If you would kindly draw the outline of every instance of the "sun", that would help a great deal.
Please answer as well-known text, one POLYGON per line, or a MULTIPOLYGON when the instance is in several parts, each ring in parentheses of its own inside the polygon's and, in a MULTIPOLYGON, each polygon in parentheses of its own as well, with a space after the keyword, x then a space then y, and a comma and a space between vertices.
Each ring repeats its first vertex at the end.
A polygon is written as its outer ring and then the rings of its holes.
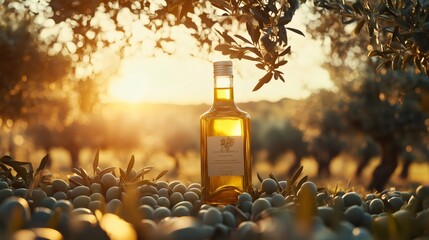
POLYGON ((118 75, 114 77, 109 86, 108 92, 109 98, 113 101, 125 102, 132 103, 137 103, 145 101, 145 92, 148 88, 147 83, 150 82, 150 78, 148 74, 144 72, 144 68, 140 65, 138 61, 130 59, 131 60, 124 60, 119 71, 118 75))

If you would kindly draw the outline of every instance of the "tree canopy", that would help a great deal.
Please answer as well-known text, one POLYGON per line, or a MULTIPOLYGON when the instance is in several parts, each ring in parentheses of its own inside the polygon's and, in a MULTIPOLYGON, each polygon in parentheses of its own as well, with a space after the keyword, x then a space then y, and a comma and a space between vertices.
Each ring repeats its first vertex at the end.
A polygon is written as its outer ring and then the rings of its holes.
MULTIPOLYGON (((316 29, 320 35, 340 34, 351 39, 365 28, 365 36, 359 38, 361 42, 359 53, 367 52, 370 57, 376 56, 383 60, 379 64, 397 69, 412 65, 416 70, 428 75, 429 37, 429 2, 420 0, 358 0, 354 1, 324 0, 309 1, 259 0, 179 0, 155 1, 143 0, 139 1, 129 0, 114 1, 104 0, 76 0, 72 1, 60 0, 27 1, 17 0, 2 0, 3 22, 5 33, 12 25, 10 12, 25 14, 27 23, 39 22, 38 29, 27 35, 33 39, 24 44, 30 45, 20 47, 18 51, 29 49, 40 52, 40 48, 30 46, 34 45, 37 37, 39 45, 44 45, 51 54, 39 58, 47 58, 38 64, 35 57, 28 61, 33 53, 11 52, 14 48, 3 46, 4 56, 22 54, 25 58, 12 58, 42 67, 47 65, 52 61, 56 62, 56 71, 51 73, 48 79, 58 79, 58 74, 65 74, 52 53, 68 56, 74 71, 73 76, 82 77, 77 87, 90 105, 97 100, 97 94, 89 94, 100 90, 90 81, 84 81, 98 73, 92 63, 96 53, 107 48, 115 50, 122 57, 133 52, 133 48, 141 46, 144 39, 141 35, 150 32, 154 34, 153 47, 171 54, 174 48, 168 47, 176 40, 170 29, 180 26, 195 40, 196 47, 205 52, 219 51, 230 58, 241 59, 255 62, 255 67, 266 72, 255 85, 254 90, 258 90, 273 79, 285 81, 283 74, 279 69, 288 62, 288 55, 293 51, 287 37, 291 34, 303 34, 301 30, 292 28, 288 25, 301 4, 313 5, 312 9, 319 14, 321 20, 335 23, 332 29, 316 29), (351 32, 344 31, 348 25, 355 29, 351 32), (133 28, 136 24, 141 27, 139 32, 133 28)), ((8 100, 20 104, 10 93, 14 85, 10 83, 6 89, 8 100)), ((22 74, 16 79, 21 83, 28 80, 29 74, 22 74)), ((20 32, 16 26, 15 34, 25 34, 20 32)), ((341 49, 341 42, 333 42, 341 49)), ((12 37, 6 34, 3 40, 12 37)), ((338 51, 340 58, 344 56, 338 51)), ((310 29, 313 22, 309 22, 310 29)), ((19 42, 12 45, 18 46, 19 42)))
MULTIPOLYGON (((299 6, 308 1, 260 0, 177 0, 155 1, 143 0, 139 1, 129 0, 114 1, 102 0, 76 0, 72 1, 58 0, 30 2, 15 0, 3 0, 4 4, 21 3, 32 13, 52 21, 66 31, 70 31, 70 38, 66 41, 59 41, 59 34, 50 36, 51 45, 60 43, 62 50, 71 54, 76 62, 88 62, 88 56, 105 47, 115 48, 122 55, 132 52, 132 46, 142 41, 140 34, 132 31, 132 22, 136 22, 148 31, 155 32, 155 47, 171 53, 171 49, 167 46, 175 40, 170 30, 176 26, 184 26, 189 35, 193 37, 197 46, 202 50, 210 52, 216 50, 232 58, 254 61, 256 67, 267 72, 256 84, 254 90, 257 90, 273 79, 286 80, 279 68, 287 63, 287 56, 292 50, 288 40, 289 34, 304 34, 299 30, 288 26, 299 6)), ((341 24, 340 28, 350 25, 354 27, 353 34, 358 34, 365 26, 368 34, 364 39, 368 46, 369 56, 377 56, 384 60, 380 63, 397 69, 412 64, 418 70, 428 75, 429 31, 428 2, 420 0, 363 0, 351 1, 329 0, 317 0, 312 3, 314 9, 323 16, 329 11, 341 24)), ((322 33, 329 34, 328 29, 322 29, 322 33)))

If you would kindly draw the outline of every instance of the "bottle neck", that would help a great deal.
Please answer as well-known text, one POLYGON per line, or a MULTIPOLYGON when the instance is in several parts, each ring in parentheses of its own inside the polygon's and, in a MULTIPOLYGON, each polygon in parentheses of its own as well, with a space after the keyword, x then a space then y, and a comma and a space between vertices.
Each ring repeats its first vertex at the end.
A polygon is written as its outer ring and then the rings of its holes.
POLYGON ((230 105, 234 105, 233 83, 233 77, 231 76, 215 76, 214 79, 214 106, 230 105))

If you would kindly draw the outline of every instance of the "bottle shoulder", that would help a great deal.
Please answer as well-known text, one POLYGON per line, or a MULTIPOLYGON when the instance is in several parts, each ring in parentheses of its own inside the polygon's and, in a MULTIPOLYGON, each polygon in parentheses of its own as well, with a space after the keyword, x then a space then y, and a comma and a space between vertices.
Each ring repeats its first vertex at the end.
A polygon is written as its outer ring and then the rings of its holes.
POLYGON ((207 111, 200 116, 200 118, 228 118, 233 117, 246 118, 250 119, 250 115, 246 112, 240 109, 235 105, 231 105, 233 106, 227 106, 217 107, 213 106, 207 111))

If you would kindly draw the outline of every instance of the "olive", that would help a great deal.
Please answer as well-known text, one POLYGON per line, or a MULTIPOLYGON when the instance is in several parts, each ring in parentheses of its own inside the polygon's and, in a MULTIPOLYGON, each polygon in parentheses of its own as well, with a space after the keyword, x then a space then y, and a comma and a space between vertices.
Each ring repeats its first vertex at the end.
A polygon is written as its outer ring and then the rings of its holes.
POLYGON ((177 206, 179 207, 175 207, 172 212, 172 216, 179 217, 185 216, 189 216, 190 215, 190 211, 187 207, 183 206, 177 206))
POLYGON ((83 185, 84 185, 84 181, 82 177, 78 175, 72 175, 69 179, 69 188, 72 189, 78 186, 83 185))
POLYGON ((0 181, 0 190, 4 189, 9 188, 9 184, 8 183, 4 181, 0 181))
POLYGON ((70 214, 74 208, 73 204, 70 201, 66 200, 57 200, 57 201, 54 205, 53 209, 57 209, 57 208, 61 209, 61 211, 67 214, 70 214))
POLYGON ((366 202, 368 200, 372 200, 376 198, 376 195, 372 193, 369 194, 368 193, 365 197, 366 202))
POLYGON ((169 188, 169 184, 167 182, 163 181, 157 181, 156 183, 158 191, 159 190, 162 188, 168 189, 169 188))
POLYGON ((0 226, 13 226, 16 230, 22 227, 26 223, 30 220, 31 214, 29 205, 25 199, 17 197, 11 196, 2 202, 0 206, 0 226))
POLYGON ((176 205, 178 203, 184 200, 184 199, 183 195, 179 192, 173 192, 170 196, 170 202, 172 206, 176 205))
POLYGON ((307 181, 302 184, 300 189, 301 191, 305 191, 312 195, 312 196, 316 196, 317 194, 317 187, 315 183, 314 185, 314 183, 310 181, 307 181))
POLYGON ((42 189, 46 194, 47 196, 52 197, 54 192, 53 191, 52 185, 47 185, 42 188, 42 189))
POLYGON ((139 211, 142 217, 142 218, 146 219, 150 219, 152 220, 154 216, 154 210, 151 206, 147 205, 142 205, 139 207, 139 211))
POLYGON ((417 214, 416 219, 418 224, 418 228, 419 228, 421 232, 425 232, 425 234, 428 234, 429 230, 428 231, 429 221, 429 209, 425 209, 417 214))
POLYGON ((316 197, 316 202, 318 206, 321 206, 326 205, 327 201, 326 203, 327 196, 325 192, 321 192, 317 194, 316 197))
POLYGON ((237 221, 235 217, 232 212, 228 211, 223 211, 222 213, 223 223, 227 226, 231 228, 235 228, 237 225, 237 221))
POLYGON ((118 182, 117 178, 111 173, 107 173, 103 175, 100 180, 103 188, 106 189, 108 189, 114 186, 118 186, 119 183, 118 182))
POLYGON ((353 239, 356 240, 364 240, 373 239, 372 235, 371 234, 368 230, 368 229, 360 227, 359 227, 352 229, 353 239))
POLYGON ((53 195, 53 197, 57 200, 66 200, 67 198, 67 194, 65 192, 57 191, 59 192, 55 192, 53 195))
POLYGON ((183 201, 178 203, 173 207, 173 211, 176 207, 182 206, 186 207, 189 211, 192 211, 193 207, 193 204, 191 202, 185 201, 183 201))
POLYGON ((238 204, 238 206, 242 211, 250 213, 252 211, 253 203, 250 201, 245 201, 243 202, 238 204))
POLYGON ((192 203, 195 202, 195 201, 200 199, 198 195, 194 192, 191 191, 187 191, 183 196, 185 201, 188 201, 192 203))
POLYGON ((429 186, 423 185, 419 185, 416 189, 416 195, 418 199, 422 201, 427 198, 429 198, 429 186))
POLYGON ((188 185, 188 190, 192 189, 193 188, 201 189, 201 184, 199 183, 192 183, 188 185))
POLYGON ((213 225, 218 224, 223 222, 223 219, 222 214, 217 208, 213 207, 209 209, 208 209, 206 213, 204 215, 203 219, 203 223, 209 225, 213 225))
POLYGON ((363 219, 364 211, 361 207, 356 205, 353 205, 347 209, 344 213, 345 215, 345 219, 347 220, 355 226, 360 226, 362 219, 363 219))
POLYGON ((152 207, 153 207, 159 203, 156 202, 158 201, 153 198, 154 197, 149 196, 145 196, 141 197, 139 201, 140 203, 140 205, 148 205, 152 207))
POLYGON ((361 206, 360 205, 362 204, 362 200, 360 196, 355 192, 347 192, 349 193, 345 193, 342 197, 343 198, 345 207, 349 207, 353 205, 361 206))
POLYGON ((262 191, 268 194, 271 194, 277 191, 278 186, 276 181, 274 179, 270 178, 267 178, 262 181, 262 191))
POLYGON ((246 192, 242 192, 244 193, 240 193, 238 197, 238 204, 248 201, 253 202, 252 196, 248 193, 246 192))
POLYGON ((69 188, 69 184, 65 181, 61 179, 56 179, 52 181, 51 186, 52 184, 52 189, 54 193, 57 192, 61 191, 62 192, 67 192, 67 191, 69 188))
POLYGON ((270 202, 271 202, 272 206, 275 207, 280 207, 284 205, 285 203, 285 197, 284 199, 283 195, 279 194, 274 194, 270 202))
POLYGON ((169 198, 169 193, 168 189, 164 188, 160 188, 162 189, 159 189, 158 194, 158 196, 163 197, 169 198))
POLYGON ((322 207, 318 207, 317 211, 317 215, 321 218, 326 226, 331 227, 333 226, 336 220, 335 211, 333 208, 325 206, 320 206, 322 207))
POLYGON ((96 192, 94 194, 93 192, 90 196, 91 200, 94 201, 103 201, 104 203, 105 199, 104 196, 100 193, 96 192))
POLYGON ((88 209, 95 213, 96 210, 101 210, 99 211, 103 212, 104 204, 104 202, 99 200, 94 200, 90 202, 87 207, 88 209))
POLYGON ((72 198, 76 198, 76 197, 84 195, 84 196, 88 196, 89 197, 91 193, 90 188, 86 186, 78 186, 73 189, 71 195, 72 193, 72 198))
POLYGON ((196 193, 199 197, 200 199, 202 197, 202 193, 200 189, 196 188, 190 188, 189 191, 192 192, 196 193))
POLYGON ((145 195, 158 194, 159 191, 158 190, 155 186, 149 185, 144 185, 140 187, 140 190, 141 194, 145 195))
POLYGON ((159 208, 155 209, 153 216, 153 218, 155 221, 159 221, 167 217, 171 217, 172 213, 171 210, 165 207, 157 207, 159 208))
POLYGON ((400 197, 398 197, 394 196, 396 197, 391 197, 388 201, 388 202, 392 207, 394 211, 398 211, 404 204, 404 202, 402 198, 400 197))
POLYGON ((288 184, 289 183, 285 180, 282 180, 278 182, 279 184, 283 190, 287 188, 288 184))
POLYGON ((87 208, 89 203, 91 202, 91 198, 90 197, 85 195, 80 195, 82 196, 79 196, 73 199, 73 204, 75 208, 87 208))
POLYGON ((384 204, 382 200, 378 198, 371 200, 369 207, 369 213, 374 214, 379 214, 383 212, 384 210, 384 204))
POLYGON ((252 218, 256 217, 259 214, 263 211, 267 209, 271 208, 271 204, 268 200, 263 198, 260 198, 254 201, 251 212, 252 214, 252 218))
POLYGON ((54 197, 48 197, 44 199, 40 202, 39 206, 41 207, 50 208, 48 209, 53 209, 54 206, 57 201, 54 197))
POLYGON ((259 228, 257 224, 255 222, 251 221, 245 221, 241 223, 240 223, 237 228, 237 233, 238 239, 242 239, 251 240, 259 239, 258 232, 259 232, 259 228))
POLYGON ((172 190, 174 192, 180 192, 182 195, 186 193, 187 189, 187 188, 184 184, 180 183, 178 184, 176 184, 172 190))
POLYGON ((113 186, 109 188, 106 193, 106 201, 109 202, 114 199, 120 199, 121 197, 121 193, 122 193, 120 188, 116 186, 113 186))
MULTIPOLYGON (((27 193, 27 189, 25 188, 17 188, 19 189, 14 189, 13 191, 13 195, 17 197, 20 197, 25 198, 27 193)), ((0 201, 1 203, 1 199, 0 201)))
POLYGON ((122 202, 118 199, 113 199, 107 203, 106 207, 106 211, 109 213, 114 213, 116 214, 120 212, 122 208, 122 202))
POLYGON ((36 208, 35 208, 30 220, 27 226, 29 228, 45 227, 48 223, 51 218, 52 212, 50 209, 43 207, 38 207, 36 208))
POLYGON ((170 208, 170 200, 166 197, 161 197, 157 199, 157 205, 165 207, 170 208))
POLYGON ((92 183, 90 187, 91 194, 96 193, 102 193, 102 187, 100 183, 92 183))
MULTIPOLYGON (((5 200, 13 196, 14 196, 14 191, 13 193, 12 189, 6 188, 5 189, 1 189, 0 192, 0 203, 1 203, 5 200)), ((26 196, 25 195, 24 193, 23 196, 19 196, 22 197, 26 196)))
POLYGON ((168 188, 172 190, 173 188, 174 190, 174 188, 177 184, 181 184, 181 182, 179 181, 173 181, 168 184, 168 188))

